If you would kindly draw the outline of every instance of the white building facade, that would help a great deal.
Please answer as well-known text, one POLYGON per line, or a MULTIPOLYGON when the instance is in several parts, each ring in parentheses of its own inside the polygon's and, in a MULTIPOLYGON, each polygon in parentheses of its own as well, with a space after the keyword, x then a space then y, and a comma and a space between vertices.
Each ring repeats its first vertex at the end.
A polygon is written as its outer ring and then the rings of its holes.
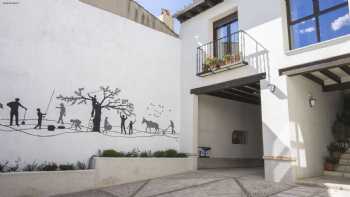
MULTIPOLYGON (((289 42, 290 38, 288 23, 289 18, 288 9, 288 1, 282 0, 255 1, 250 0, 227 0, 223 1, 198 1, 175 15, 182 23, 180 35, 181 45, 181 130, 194 132, 182 132, 180 147, 182 151, 195 153, 198 146, 213 146, 203 141, 202 136, 208 132, 203 129, 202 119, 209 117, 208 121, 213 120, 203 112, 202 105, 211 106, 207 103, 203 103, 203 94, 210 94, 211 89, 221 89, 217 86, 228 87, 230 82, 239 84, 244 79, 263 73, 267 75, 260 81, 261 113, 261 124, 263 140, 263 156, 257 155, 247 157, 264 158, 265 176, 267 180, 292 182, 296 179, 322 175, 324 158, 327 154, 327 145, 332 139, 331 129, 337 114, 342 110, 342 91, 325 92, 321 87, 332 81, 326 78, 320 85, 300 75, 290 77, 283 74, 282 69, 339 56, 350 53, 349 25, 341 26, 347 29, 345 34, 325 41, 315 42, 299 48, 292 48, 289 42), (246 43, 243 55, 248 63, 236 68, 207 76, 198 76, 198 68, 205 64, 198 55, 198 50, 203 57, 221 56, 215 53, 215 48, 219 51, 220 41, 215 41, 215 28, 215 23, 229 16, 238 22, 239 29, 250 35, 236 42, 246 43), (309 97, 316 98, 316 107, 309 107, 309 97), (206 44, 212 42, 212 48, 206 44), (251 41, 250 36, 257 42, 251 41)), ((249 138, 247 145, 233 145, 228 133, 235 129, 249 130, 249 124, 256 124, 256 117, 251 114, 244 114, 239 108, 237 114, 231 113, 228 121, 246 121, 245 127, 238 124, 232 125, 231 130, 220 125, 212 131, 211 140, 221 139, 218 145, 221 149, 227 146, 237 151, 224 157, 240 158, 247 153, 240 151, 249 145, 249 138), (250 122, 241 118, 253 119, 250 122), (242 155, 237 154, 238 150, 242 155)), ((326 1, 334 6, 343 5, 340 15, 334 16, 338 24, 341 20, 349 17, 347 1, 326 1)), ((300 14, 305 16, 311 13, 298 13, 298 9, 307 9, 308 3, 316 1, 292 1, 295 5, 294 15, 300 14)), ((341 75, 341 83, 348 80, 348 75, 341 75)), ((212 149, 212 154, 221 157, 219 153, 212 149)), ((311 27, 309 31, 317 31, 311 27)), ((311 15, 311 21, 316 20, 311 15)), ((349 64, 348 59, 343 64, 349 64)), ((337 23, 333 21, 333 27, 337 23)), ((222 117, 228 114, 222 113, 222 117)), ((239 106, 243 108, 244 103, 239 106)))
MULTIPOLYGON (((293 0, 199 0, 175 15, 182 22, 179 38, 167 26, 161 31, 134 12, 123 17, 118 15, 118 7, 106 9, 109 4, 95 4, 91 1, 40 0, 33 2, 4 3, 0 5, 0 71, 1 90, 0 101, 3 107, 0 111, 0 160, 13 162, 19 158, 24 163, 51 161, 60 163, 86 161, 99 150, 112 149, 123 151, 154 151, 172 148, 194 156, 198 156, 198 147, 209 147, 211 158, 250 161, 264 166, 266 180, 293 182, 297 179, 321 175, 323 171, 323 160, 327 153, 327 144, 332 141, 331 129, 337 114, 342 111, 344 91, 350 85, 347 70, 350 64, 349 3, 343 0, 326 1, 325 8, 311 0, 313 8, 309 13, 290 13, 290 2, 305 2, 293 0), (9 126, 11 109, 6 105, 16 99, 29 110, 19 107, 19 126, 9 126), (326 14, 337 13, 327 19, 328 25, 341 33, 331 35, 322 33, 320 18, 326 14), (32 129, 37 125, 38 114, 37 107, 46 115, 42 122, 43 129, 32 129), (62 103, 65 109, 64 124, 58 121, 62 111, 62 103), (96 119, 96 106, 102 108, 100 120, 96 119), (100 131, 92 132, 95 122, 100 122, 100 131), (305 39, 301 34, 316 34, 305 39), (298 29, 298 23, 306 25, 298 29), (49 126, 56 128, 48 131, 49 126), (130 133, 130 122, 133 126, 130 133)), ((295 10, 308 4, 295 4, 295 10)), ((126 1, 122 4, 127 8, 127 4, 134 1, 126 1)), ((158 21, 158 26, 166 25, 158 21)))

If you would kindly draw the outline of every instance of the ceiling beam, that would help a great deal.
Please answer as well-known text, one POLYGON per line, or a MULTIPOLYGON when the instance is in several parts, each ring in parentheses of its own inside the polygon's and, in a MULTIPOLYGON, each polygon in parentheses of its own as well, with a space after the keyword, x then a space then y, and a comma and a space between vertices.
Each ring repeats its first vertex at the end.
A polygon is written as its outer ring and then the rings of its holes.
POLYGON ((312 74, 308 73, 302 75, 304 76, 304 77, 322 86, 323 88, 324 84, 324 81, 321 79, 317 77, 312 74))
POLYGON ((228 95, 224 93, 220 92, 211 92, 213 93, 208 93, 208 95, 209 95, 222 98, 226 99, 233 100, 240 102, 252 104, 256 105, 260 105, 260 101, 254 101, 242 98, 243 97, 239 97, 234 95, 228 95))
POLYGON ((325 69, 327 70, 322 70, 320 71, 321 73, 334 81, 339 84, 341 83, 341 78, 337 75, 330 71, 331 70, 325 69))
POLYGON ((256 97, 260 98, 258 97, 260 97, 260 93, 258 92, 251 92, 242 90, 238 88, 232 88, 228 90, 236 93, 240 93, 244 95, 256 97))
POLYGON ((255 102, 259 102, 260 98, 261 97, 253 97, 249 95, 244 95, 240 93, 235 92, 228 90, 222 90, 221 92, 225 93, 226 94, 233 95, 239 97, 243 98, 241 99, 251 100, 255 102))
POLYGON ((350 75, 350 68, 346 65, 342 65, 344 66, 340 66, 340 69, 344 71, 346 74, 350 75))
POLYGON ((341 65, 349 65, 350 63, 350 53, 346 54, 329 58, 307 63, 294 66, 288 66, 287 68, 279 69, 279 74, 281 75, 294 76, 311 72, 321 71, 321 70, 333 68, 338 67, 341 65))
POLYGON ((332 91, 343 90, 350 89, 350 82, 346 82, 339 84, 335 84, 324 86, 323 91, 327 92, 332 91))

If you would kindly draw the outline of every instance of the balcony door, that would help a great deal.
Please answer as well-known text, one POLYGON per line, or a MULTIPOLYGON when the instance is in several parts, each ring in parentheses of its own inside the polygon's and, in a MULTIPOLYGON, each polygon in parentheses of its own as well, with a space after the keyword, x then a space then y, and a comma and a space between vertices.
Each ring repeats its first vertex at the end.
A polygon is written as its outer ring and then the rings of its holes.
POLYGON ((239 41, 238 43, 239 37, 238 31, 239 29, 238 21, 237 12, 219 20, 215 22, 214 23, 214 39, 213 37, 214 43, 214 56, 219 58, 223 58, 225 55, 230 54, 238 53, 239 47, 239 41))

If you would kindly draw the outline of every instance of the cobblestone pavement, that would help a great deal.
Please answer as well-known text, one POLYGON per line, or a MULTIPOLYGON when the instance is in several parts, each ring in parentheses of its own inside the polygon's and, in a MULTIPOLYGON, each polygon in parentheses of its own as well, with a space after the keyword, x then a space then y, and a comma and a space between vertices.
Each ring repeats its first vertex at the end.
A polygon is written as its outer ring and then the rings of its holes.
POLYGON ((214 170, 204 170, 165 177, 121 185, 64 195, 59 195, 59 197, 265 197, 269 196, 274 197, 350 197, 350 191, 334 190, 330 190, 320 187, 315 187, 268 182, 263 179, 263 169, 216 169, 214 170))

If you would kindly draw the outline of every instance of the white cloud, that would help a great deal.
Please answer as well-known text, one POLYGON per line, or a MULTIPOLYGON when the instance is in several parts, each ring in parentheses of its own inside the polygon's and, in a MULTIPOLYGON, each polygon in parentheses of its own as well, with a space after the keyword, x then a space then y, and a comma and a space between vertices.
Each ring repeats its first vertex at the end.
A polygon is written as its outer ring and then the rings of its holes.
POLYGON ((345 26, 346 26, 350 25, 350 14, 346 14, 346 15, 339 17, 332 22, 331 25, 333 31, 337 31, 344 27, 345 26))
POLYGON ((299 33, 303 34, 308 33, 314 32, 315 30, 315 28, 314 27, 310 27, 308 28, 299 30, 299 33))

